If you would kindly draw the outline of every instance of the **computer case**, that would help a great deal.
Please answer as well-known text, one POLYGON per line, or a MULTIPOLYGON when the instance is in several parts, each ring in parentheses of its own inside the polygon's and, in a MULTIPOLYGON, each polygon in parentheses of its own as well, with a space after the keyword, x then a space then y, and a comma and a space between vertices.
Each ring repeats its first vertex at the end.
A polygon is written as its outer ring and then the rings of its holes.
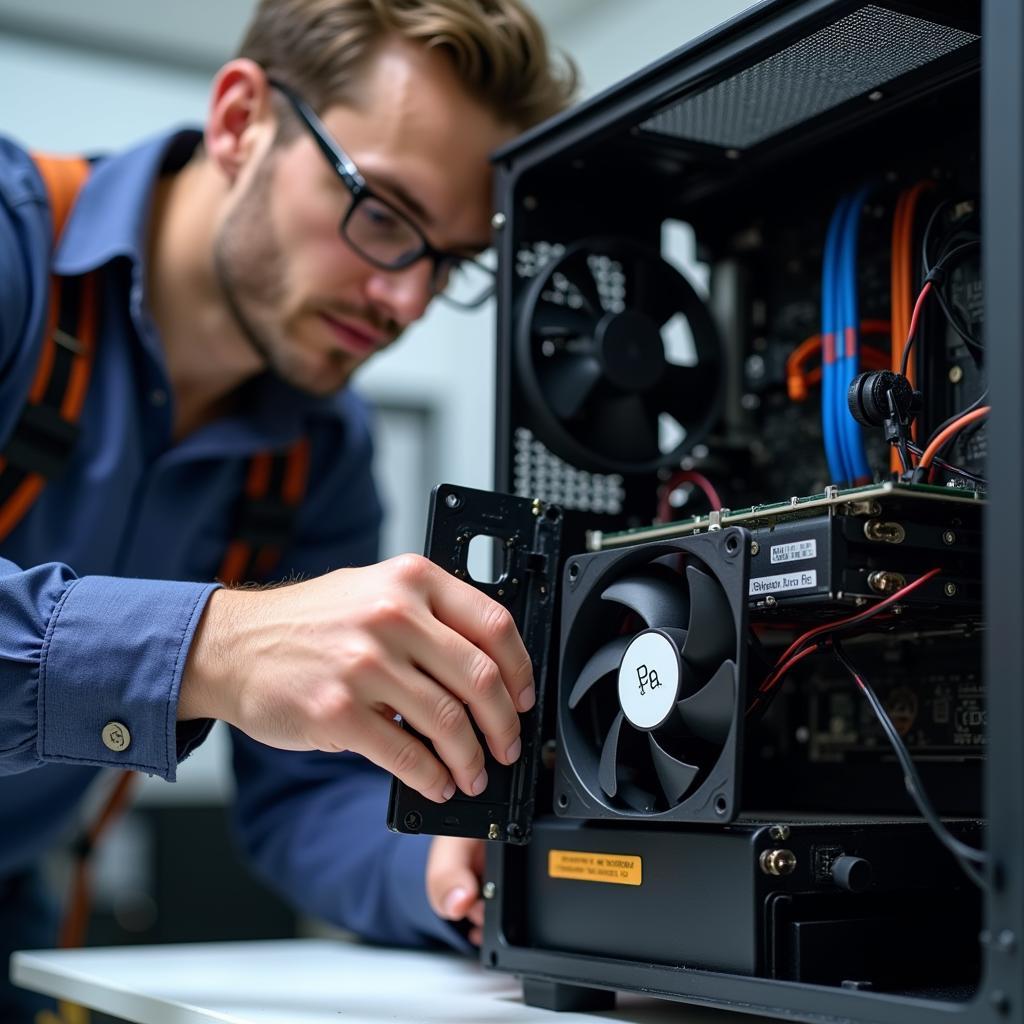
POLYGON ((502 514, 466 489, 436 493, 434 558, 461 574, 470 533, 503 537, 509 560, 485 590, 504 603, 509 579, 521 588, 514 614, 529 630, 544 706, 523 721, 530 767, 496 772, 483 815, 459 797, 433 826, 393 798, 392 827, 490 837, 482 961, 523 978, 526 1001, 556 1009, 609 1007, 620 989, 789 1020, 1024 1022, 1024 756, 1024 552, 1021 527, 1024 433, 1024 6, 1016 0, 778 0, 760 4, 580 106, 536 128, 497 154, 498 345, 496 482, 502 514), (912 320, 917 344, 905 359, 920 446, 965 412, 992 405, 986 428, 963 430, 945 444, 943 469, 927 474, 895 462, 901 445, 896 398, 864 429, 833 425, 821 389, 840 386, 796 363, 797 348, 879 369, 897 345, 895 271, 905 258, 892 227, 901 217, 913 297, 928 283, 941 294, 912 320), (985 852, 965 870, 925 825, 873 713, 826 644, 771 683, 776 637, 825 631, 883 610, 865 633, 843 644, 858 673, 872 681, 951 837, 985 852), (854 300, 861 348, 830 348, 823 309, 854 300), (621 688, 626 664, 642 694, 660 693, 666 672, 678 702, 638 713, 621 688), (829 225, 856 225, 845 265, 829 225), (531 514, 549 533, 544 543, 528 528, 531 514), (469 529, 451 526, 470 507, 469 529))

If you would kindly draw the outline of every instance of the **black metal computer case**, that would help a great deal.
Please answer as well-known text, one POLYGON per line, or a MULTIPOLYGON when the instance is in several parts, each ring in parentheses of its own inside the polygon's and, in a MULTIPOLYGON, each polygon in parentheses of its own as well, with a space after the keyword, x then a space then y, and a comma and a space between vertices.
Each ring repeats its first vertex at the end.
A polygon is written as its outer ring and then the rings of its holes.
MULTIPOLYGON (((532 637, 550 629, 543 712, 528 745, 537 762, 514 786, 539 779, 513 829, 492 819, 487 870, 484 963, 522 977, 527 1000, 554 1008, 606 1006, 617 989, 803 1021, 1024 1021, 1024 756, 1024 550, 1020 518, 1024 503, 1024 6, 1017 0, 779 0, 760 5, 519 140, 497 154, 498 350, 496 491, 520 496, 561 533, 557 565, 520 530, 505 545, 518 553, 512 581, 543 579, 529 612, 532 637), (881 427, 863 433, 874 478, 836 479, 821 449, 830 441, 815 398, 788 392, 796 343, 818 329, 830 217, 840 196, 853 194, 860 235, 854 263, 861 323, 888 316, 892 267, 888 235, 899 193, 916 181, 928 196, 908 236, 915 276, 940 225, 971 263, 931 281, 955 308, 947 317, 924 311, 914 358, 922 436, 989 395, 991 422, 944 450, 954 470, 912 493, 893 488, 881 427), (846 675, 824 655, 798 666, 763 721, 743 711, 766 654, 749 630, 804 627, 872 605, 934 563, 945 568, 848 653, 880 685, 950 831, 988 854, 980 887, 938 846, 904 791, 900 772, 846 675), (596 662, 618 659, 637 616, 667 638, 701 634, 707 641, 679 640, 694 700, 679 702, 683 733, 697 733, 715 768, 696 772, 660 749, 680 740, 652 718, 622 740, 623 716, 604 709, 596 662), (688 239, 705 281, 661 258, 688 239), (817 553, 803 578, 773 565, 817 553), (657 519, 685 525, 680 533, 643 532, 657 519), (739 515, 720 509, 711 480, 739 515)), ((640 692, 658 681, 640 666, 640 692)))

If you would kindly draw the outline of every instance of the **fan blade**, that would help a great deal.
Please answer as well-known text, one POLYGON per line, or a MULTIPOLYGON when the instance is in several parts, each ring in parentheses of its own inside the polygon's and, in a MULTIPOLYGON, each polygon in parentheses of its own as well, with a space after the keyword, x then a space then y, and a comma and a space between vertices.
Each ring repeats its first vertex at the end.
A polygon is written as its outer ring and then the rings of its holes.
POLYGON ((618 787, 617 773, 619 740, 625 713, 620 710, 610 728, 602 749, 598 775, 598 781, 603 792, 610 797, 615 797, 618 787))
POLYGON ((705 418, 711 410, 719 385, 720 367, 718 363, 710 361, 691 366, 668 363, 656 385, 644 396, 648 413, 655 416, 662 411, 671 415, 685 428, 691 427, 705 418))
POLYGON ((705 670, 709 670, 735 654, 736 639, 732 613, 726 594, 717 580, 691 564, 686 571, 690 601, 690 616, 686 638, 682 648, 682 657, 689 663, 705 670))
POLYGON ((725 741, 731 726, 736 709, 736 699, 737 687, 735 662, 727 661, 722 664, 708 683, 691 696, 677 702, 676 707, 679 717, 690 732, 707 741, 720 745, 725 741))
POLYGON ((660 456, 656 417, 651 415, 643 399, 638 394, 610 395, 598 404, 592 405, 593 413, 589 415, 587 424, 594 446, 610 457, 625 461, 645 461, 660 456))
POLYGON ((622 782, 619 786, 618 797, 635 811, 648 814, 655 812, 656 802, 655 796, 640 787, 627 782, 622 782))
POLYGON ((574 709, 586 695, 594 684, 610 673, 618 669, 622 657, 632 638, 625 636, 607 642, 592 655, 579 674, 568 699, 568 706, 570 710, 574 709))
POLYGON ((600 364, 594 357, 562 354, 538 364, 539 383, 547 401, 555 415, 562 419, 570 419, 576 415, 600 378, 602 372, 600 364))
POLYGON ((532 333, 542 338, 577 337, 592 338, 596 329, 596 320, 581 310, 543 300, 537 306, 531 327, 532 333))
POLYGON ((624 269, 626 302, 629 308, 647 314, 661 327, 678 310, 676 279, 674 273, 652 254, 635 253, 628 261, 620 257, 624 269))
POLYGON ((594 278, 589 263, 589 250, 583 248, 565 256, 558 270, 578 291, 588 312, 596 319, 600 318, 604 312, 597 283, 594 278))
POLYGON ((680 761, 666 751, 658 742, 653 733, 649 733, 648 738, 654 765, 663 791, 671 807, 678 804, 689 789, 700 768, 696 766, 680 761))
POLYGON ((680 586, 669 581, 651 576, 634 576, 623 578, 613 583, 601 593, 602 599, 623 604, 641 617, 648 626, 678 626, 687 620, 689 609, 687 600, 680 586))

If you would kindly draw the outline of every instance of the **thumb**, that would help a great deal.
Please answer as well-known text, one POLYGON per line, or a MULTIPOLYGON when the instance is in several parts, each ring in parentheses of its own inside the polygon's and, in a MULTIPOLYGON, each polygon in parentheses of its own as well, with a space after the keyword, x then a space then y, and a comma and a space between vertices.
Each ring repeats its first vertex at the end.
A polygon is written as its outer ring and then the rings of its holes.
POLYGON ((476 865, 480 861, 476 850, 481 841, 469 839, 446 837, 435 837, 431 844, 426 873, 426 890, 431 907, 440 917, 450 920, 460 920, 464 918, 475 901, 479 899, 480 881, 476 865))

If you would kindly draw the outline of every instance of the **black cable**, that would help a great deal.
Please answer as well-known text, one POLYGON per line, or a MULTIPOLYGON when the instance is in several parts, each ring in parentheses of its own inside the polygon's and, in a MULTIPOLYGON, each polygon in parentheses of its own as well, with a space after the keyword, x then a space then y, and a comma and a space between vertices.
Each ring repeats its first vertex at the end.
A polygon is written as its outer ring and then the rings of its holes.
POLYGON ((941 432, 957 420, 973 411, 983 405, 987 402, 989 392, 987 387, 976 400, 967 407, 955 413, 949 417, 934 429, 929 437, 927 442, 923 447, 925 448, 937 438, 941 432))
POLYGON ((964 872, 979 888, 986 889, 988 884, 982 872, 988 861, 986 853, 957 839, 946 827, 928 798, 916 768, 902 739, 899 735, 875 692, 846 656, 839 641, 833 637, 832 645, 833 653, 849 674, 868 701, 895 753, 904 775, 904 782, 907 790, 922 816, 940 842, 954 857, 964 872))
MULTIPOLYGON (((951 464, 935 456, 932 460, 933 465, 947 472, 964 478, 983 487, 987 487, 987 481, 983 478, 966 470, 961 467, 951 464)), ((919 457, 923 455, 924 448, 914 443, 908 443, 907 448, 911 452, 919 457)))

